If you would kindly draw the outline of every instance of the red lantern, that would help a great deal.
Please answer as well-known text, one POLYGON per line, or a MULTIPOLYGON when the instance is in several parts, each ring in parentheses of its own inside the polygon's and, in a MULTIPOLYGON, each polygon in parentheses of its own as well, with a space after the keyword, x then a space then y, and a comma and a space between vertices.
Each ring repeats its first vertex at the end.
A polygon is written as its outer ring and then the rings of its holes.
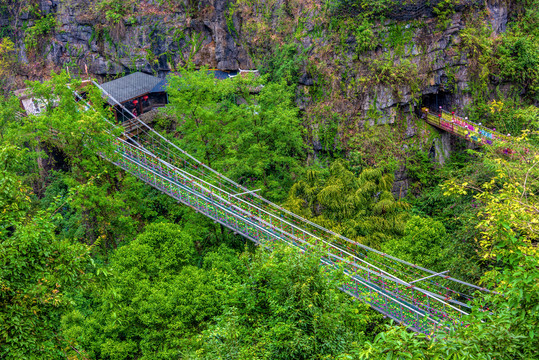
POLYGON ((145 101, 148 100, 148 96, 147 95, 143 97, 144 102, 145 101))
POLYGON ((138 100, 134 100, 133 103, 135 105, 139 104, 138 103, 138 100))

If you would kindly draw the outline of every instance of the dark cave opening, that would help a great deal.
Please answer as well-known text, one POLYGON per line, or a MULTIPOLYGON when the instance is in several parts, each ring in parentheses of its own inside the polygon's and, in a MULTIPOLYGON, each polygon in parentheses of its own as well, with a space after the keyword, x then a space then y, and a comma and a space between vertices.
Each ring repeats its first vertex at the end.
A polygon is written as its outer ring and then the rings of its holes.
POLYGON ((438 110, 441 105, 443 109, 449 111, 453 104, 453 94, 446 92, 439 92, 432 94, 426 94, 422 96, 421 108, 426 107, 433 112, 439 111, 438 110))

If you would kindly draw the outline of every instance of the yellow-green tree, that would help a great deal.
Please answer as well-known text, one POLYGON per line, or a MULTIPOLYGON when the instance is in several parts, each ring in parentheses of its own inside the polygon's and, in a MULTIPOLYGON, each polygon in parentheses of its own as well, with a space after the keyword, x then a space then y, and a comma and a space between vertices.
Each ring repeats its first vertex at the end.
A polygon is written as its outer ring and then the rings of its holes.
MULTIPOLYGON (((476 202, 480 209, 479 214, 480 220, 477 226, 480 231, 480 235, 476 240, 482 255, 485 259, 493 259, 497 256, 499 244, 506 241, 507 236, 516 236, 529 245, 537 244, 539 237, 539 202, 537 195, 539 188, 539 149, 532 143, 526 140, 527 133, 510 144, 503 144, 496 148, 487 148, 485 154, 480 154, 486 167, 494 172, 494 176, 480 181, 473 178, 466 178, 452 179, 444 183, 445 194, 455 196, 473 193, 476 202)), ((525 247, 529 250, 533 247, 525 247)))
POLYGON ((8 38, 4 38, 0 40, 0 77, 5 77, 9 75, 16 60, 15 51, 15 46, 13 42, 8 38))
POLYGON ((331 165, 329 177, 325 177, 315 171, 308 171, 306 178, 299 181, 292 186, 285 206, 294 212, 314 221, 323 226, 352 239, 371 246, 378 247, 392 236, 402 236, 404 229, 406 214, 403 210, 407 208, 407 204, 400 200, 396 200, 391 191, 393 185, 394 177, 391 173, 386 173, 381 169, 365 169, 357 176, 349 170, 346 163, 341 160, 337 160, 331 165))

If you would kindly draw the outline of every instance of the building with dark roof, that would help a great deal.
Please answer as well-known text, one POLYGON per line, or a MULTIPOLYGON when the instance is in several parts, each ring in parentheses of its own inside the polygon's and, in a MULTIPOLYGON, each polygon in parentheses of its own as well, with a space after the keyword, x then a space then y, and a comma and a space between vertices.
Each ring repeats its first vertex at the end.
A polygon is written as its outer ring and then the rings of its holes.
MULTIPOLYGON (((140 72, 137 72, 103 84, 100 86, 114 99, 128 110, 135 115, 140 115, 156 108, 165 106, 167 104, 166 85, 166 79, 160 78, 140 72)), ((131 116, 121 110, 114 101, 109 98, 107 101, 115 108, 115 113, 118 121, 123 122, 131 116)))
MULTIPOLYGON (((140 72, 136 72, 118 79, 100 85, 107 94, 136 116, 146 113, 156 108, 165 106, 168 102, 167 92, 168 78, 160 78, 140 72)), ((243 75, 244 72, 256 72, 256 70, 252 71, 241 70, 239 71, 224 71, 216 69, 211 69, 207 72, 212 74, 216 79, 221 80, 228 79, 237 75, 243 75)), ((133 117, 121 109, 113 99, 108 98, 108 103, 114 107, 117 120, 121 123, 133 117)))

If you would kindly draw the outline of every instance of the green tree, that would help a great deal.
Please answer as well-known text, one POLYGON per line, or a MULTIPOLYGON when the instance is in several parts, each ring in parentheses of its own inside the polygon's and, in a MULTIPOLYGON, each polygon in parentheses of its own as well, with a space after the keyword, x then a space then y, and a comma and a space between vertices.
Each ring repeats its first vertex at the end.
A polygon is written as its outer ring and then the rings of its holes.
POLYGON ((382 250, 398 258, 430 269, 439 271, 446 270, 444 266, 449 255, 444 247, 448 245, 448 240, 446 230, 444 226, 441 222, 428 218, 424 218, 417 216, 412 216, 406 224, 403 238, 393 238, 382 245, 382 250))
POLYGON ((147 227, 143 233, 130 243, 117 249, 111 258, 110 267, 103 270, 110 273, 109 280, 95 288, 95 293, 91 294, 93 305, 86 317, 81 310, 76 311, 63 319, 67 334, 78 342, 91 358, 114 359, 125 359, 136 358, 159 359, 179 358, 183 348, 189 344, 189 338, 198 332, 215 315, 219 314, 224 294, 213 284, 211 273, 204 269, 194 266, 198 257, 195 248, 195 241, 201 240, 192 236, 177 225, 165 223, 156 223, 147 227))
POLYGON ((499 67, 501 75, 523 89, 530 98, 535 100, 539 99, 539 33, 538 28, 539 22, 538 1, 534 0, 529 3, 518 17, 518 21, 512 23, 510 29, 504 35, 498 49, 498 55, 496 58, 496 63, 499 67))
POLYGON ((185 70, 181 72, 181 76, 171 76, 168 88, 169 104, 167 108, 168 112, 177 118, 178 124, 176 136, 180 136, 182 141, 179 142, 182 147, 196 157, 211 167, 223 157, 227 142, 231 137, 226 130, 230 122, 233 121, 231 112, 226 110, 234 106, 235 97, 232 81, 217 81, 211 73, 203 69, 199 71, 193 71, 185 70))
POLYGON ((11 96, 6 99, 0 97, 0 143, 7 143, 12 138, 10 133, 14 131, 12 124, 17 122, 17 117, 20 113, 20 102, 15 96, 11 96))
POLYGON ((174 132, 170 135, 170 139, 206 164, 223 172, 237 181, 251 187, 262 187, 264 195, 273 200, 282 198, 286 189, 301 170, 299 162, 303 147, 297 109, 293 102, 293 93, 285 82, 267 83, 261 78, 237 76, 231 79, 218 81, 203 68, 200 72, 183 70, 180 77, 171 77, 169 89, 170 102, 167 111, 176 117, 178 123, 174 132))
MULTIPOLYGON (((401 359, 405 358, 422 359, 537 359, 539 355, 537 344, 537 331, 539 324, 539 271, 537 265, 537 251, 524 241, 506 233, 505 240, 500 242, 498 257, 503 268, 490 272, 484 279, 488 286, 496 287, 497 294, 491 294, 478 301, 472 313, 465 317, 465 326, 456 326, 448 333, 441 332, 433 338, 410 333, 402 328, 394 328, 379 334, 374 341, 367 341, 358 348, 352 351, 353 356, 343 356, 338 359, 401 359), (521 250, 514 251, 515 246, 521 250)), ((508 228, 508 224, 502 224, 503 228, 508 228)))
POLYGON ((275 83, 266 83, 257 96, 250 98, 247 104, 240 105, 241 113, 235 116, 235 121, 230 124, 229 131, 233 136, 226 152, 226 157, 222 162, 222 166, 232 178, 240 180, 253 187, 261 187, 265 190, 264 195, 272 200, 281 199, 285 196, 285 190, 291 186, 293 181, 301 172, 300 162, 303 151, 303 145, 297 107, 293 102, 293 94, 290 87, 283 81, 275 83))
POLYGON ((0 357, 6 359, 46 359, 65 358, 65 349, 69 344, 64 338, 60 328, 59 316, 73 308, 73 293, 86 285, 88 278, 85 271, 89 263, 89 248, 83 245, 56 238, 53 219, 60 216, 57 210, 71 198, 58 199, 46 210, 37 210, 31 200, 32 194, 15 173, 21 169, 17 159, 24 159, 24 152, 8 146, 0 146, 0 163, 3 164, 0 170, 0 357))
MULTIPOLYGON (((80 80, 73 79, 64 72, 57 74, 52 73, 52 80, 41 82, 28 82, 27 94, 33 98, 35 103, 41 104, 44 110, 37 114, 30 114, 23 116, 6 117, 4 141, 17 146, 30 148, 34 157, 37 161, 33 164, 36 168, 30 171, 35 174, 45 175, 42 168, 41 160, 47 157, 44 151, 45 146, 50 145, 56 147, 66 157, 66 161, 70 167, 74 177, 80 183, 86 183, 89 178, 98 174, 103 161, 100 155, 111 156, 114 150, 114 129, 103 119, 111 116, 109 109, 103 106, 104 102, 98 90, 92 87, 86 87, 88 100, 93 106, 88 108, 84 102, 80 102, 74 95, 73 91, 82 87, 80 80)), ((14 103, 10 104, 10 109, 14 109, 14 103)))
POLYGON ((525 140, 524 136, 516 139, 510 144, 501 144, 496 148, 488 148, 486 153, 481 155, 484 166, 491 170, 490 177, 478 177, 472 176, 449 179, 441 185, 446 196, 467 196, 471 193, 478 208, 478 222, 476 226, 480 231, 477 237, 478 251, 485 260, 494 259, 498 251, 498 244, 505 243, 508 235, 518 237, 523 241, 533 244, 537 243, 539 236, 539 215, 537 193, 539 189, 539 149, 525 140), (508 228, 503 224, 510 224, 508 228), (510 145, 510 149, 505 147, 510 145))
POLYGON ((217 318, 216 324, 205 331, 201 339, 201 348, 196 353, 196 358, 213 359, 317 359, 328 358, 348 350, 356 342, 361 342, 372 337, 381 320, 381 316, 367 310, 366 306, 358 302, 338 290, 338 285, 342 279, 338 273, 328 271, 320 266, 320 258, 316 255, 305 255, 294 249, 277 247, 272 253, 259 248, 253 257, 243 255, 243 263, 247 273, 242 283, 232 286, 226 309, 223 314, 217 318))
POLYGON ((501 148, 485 148, 484 153, 478 154, 484 167, 491 170, 489 177, 479 176, 471 171, 469 176, 458 176, 443 183, 446 196, 457 197, 472 194, 478 207, 476 227, 480 230, 476 248, 483 259, 491 265, 491 269, 482 277, 482 284, 497 292, 477 297, 472 313, 464 318, 464 326, 454 326, 450 333, 437 334, 435 340, 406 333, 403 329, 393 329, 377 336, 374 342, 368 342, 353 352, 358 359, 442 358, 455 359, 535 359, 539 358, 537 332, 539 321, 539 254, 536 246, 539 230, 537 196, 539 185, 539 172, 536 167, 539 162, 539 150, 521 137, 510 144, 510 150, 506 149, 507 144, 500 144, 501 148))
POLYGON ((87 184, 78 190, 71 202, 59 211, 66 216, 58 223, 61 236, 74 237, 91 245, 97 241, 104 250, 117 246, 121 241, 133 237, 138 228, 137 220, 141 221, 140 213, 141 195, 148 188, 141 189, 141 184, 108 161, 115 157, 116 137, 120 130, 115 128, 108 122, 112 116, 110 108, 103 106, 103 100, 98 89, 90 86, 83 88, 80 81, 69 77, 66 72, 52 75, 52 80, 43 82, 29 82, 28 94, 45 107, 40 114, 17 117, 6 117, 4 141, 17 145, 29 147, 31 156, 28 162, 26 183, 31 184, 39 197, 46 197, 41 201, 46 207, 57 195, 62 195, 82 184, 87 184), (44 165, 54 163, 47 156, 54 152, 64 165, 61 172, 55 175, 56 181, 52 181, 50 167, 44 165), (86 101, 80 101, 73 93, 74 89, 81 93, 85 91, 88 102, 94 106, 88 107, 86 101), (48 186, 52 182, 56 186, 48 186))

